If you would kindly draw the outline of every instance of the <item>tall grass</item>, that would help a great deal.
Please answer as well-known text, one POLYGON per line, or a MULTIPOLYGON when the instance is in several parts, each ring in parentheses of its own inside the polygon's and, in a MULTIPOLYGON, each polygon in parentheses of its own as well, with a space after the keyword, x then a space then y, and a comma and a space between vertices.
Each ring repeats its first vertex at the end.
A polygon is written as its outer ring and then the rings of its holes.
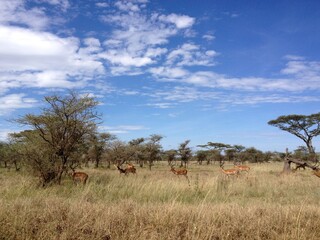
POLYGON ((283 166, 276 164, 267 164, 253 165, 250 173, 242 173, 240 177, 224 177, 217 166, 205 166, 191 165, 189 171, 190 187, 185 177, 173 175, 167 166, 159 164, 152 171, 138 168, 136 175, 122 176, 114 169, 84 169, 90 175, 86 186, 75 185, 66 177, 61 186, 52 186, 44 189, 37 186, 37 180, 24 173, 9 172, 3 169, 0 170, 0 239, 142 239, 320 239, 320 211, 319 207, 320 193, 319 189, 320 181, 307 170, 286 176, 278 175, 283 166))

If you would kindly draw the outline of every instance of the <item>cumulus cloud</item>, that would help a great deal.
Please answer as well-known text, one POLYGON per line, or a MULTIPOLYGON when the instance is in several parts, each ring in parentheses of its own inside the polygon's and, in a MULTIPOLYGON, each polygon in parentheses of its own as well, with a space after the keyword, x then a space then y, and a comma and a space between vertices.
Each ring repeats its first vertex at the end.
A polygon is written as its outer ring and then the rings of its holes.
POLYGON ((109 6, 109 4, 105 2, 97 2, 95 5, 98 7, 105 8, 109 6))
MULTIPOLYGON (((42 29, 48 26, 50 19, 45 15, 44 9, 37 7, 30 8, 26 8, 25 4, 25 0, 2 0, 0 6, 0 24, 18 24, 26 26, 37 29, 42 29)), ((4 34, 0 36, 5 36, 4 34)))
POLYGON ((63 38, 57 36, 51 33, 32 30, 18 27, 6 26, 0 26, 0 36, 6 36, 6 38, 0 38, 0 85, 5 89, 9 89, 13 87, 73 87, 83 83, 80 81, 85 81, 93 77, 94 75, 103 73, 104 69, 102 64, 92 52, 98 48, 98 43, 92 39, 87 39, 87 44, 91 44, 89 47, 91 51, 81 51, 79 39, 73 37, 63 38))
MULTIPOLYGON (((115 66, 119 75, 121 67, 126 67, 123 69, 128 70, 129 66, 136 67, 146 67, 160 62, 162 57, 168 52, 168 49, 161 46, 169 43, 169 38, 178 34, 181 29, 189 28, 194 24, 195 20, 194 18, 184 15, 171 14, 169 15, 160 15, 157 13, 153 13, 149 15, 140 11, 141 7, 138 8, 136 4, 142 4, 142 1, 118 1, 115 5, 122 10, 129 13, 118 14, 112 13, 102 17, 101 19, 108 24, 116 25, 116 30, 112 31, 111 36, 104 43, 106 50, 99 55, 104 59, 108 60, 111 65, 110 68, 114 71, 115 66)), ((207 58, 202 60, 206 63, 208 63, 207 58)), ((212 56, 212 52, 208 52, 208 55, 212 56)), ((128 71, 124 72, 128 75, 128 71)))
POLYGON ((57 6, 63 11, 65 12, 70 6, 70 4, 68 0, 40 0, 40 3, 47 3, 52 5, 57 6))
POLYGON ((140 8, 138 4, 134 4, 133 2, 127 1, 117 1, 115 4, 116 8, 117 6, 119 10, 126 11, 134 11, 132 12, 140 11, 140 8))
POLYGON ((159 20, 161 20, 161 21, 175 24, 175 26, 179 29, 188 28, 192 26, 195 22, 195 19, 189 16, 185 15, 169 14, 171 15, 163 15, 159 16, 159 20))
POLYGON ((201 50, 199 45, 197 45, 189 43, 185 43, 180 47, 179 48, 172 51, 167 55, 167 59, 166 64, 171 65, 176 64, 174 65, 181 66, 193 66, 197 65, 206 66, 212 66, 214 65, 213 58, 218 55, 215 51, 211 50, 209 51, 205 51, 201 50))
POLYGON ((170 79, 175 79, 177 80, 187 76, 190 74, 188 71, 182 68, 178 67, 157 67, 155 68, 151 68, 150 67, 149 72, 153 74, 153 76, 159 79, 169 80, 170 82, 170 79))
POLYGON ((16 109, 27 108, 31 108, 35 106, 38 102, 37 100, 33 98, 29 98, 24 94, 10 94, 0 98, 0 116, 3 115, 7 114, 16 109))

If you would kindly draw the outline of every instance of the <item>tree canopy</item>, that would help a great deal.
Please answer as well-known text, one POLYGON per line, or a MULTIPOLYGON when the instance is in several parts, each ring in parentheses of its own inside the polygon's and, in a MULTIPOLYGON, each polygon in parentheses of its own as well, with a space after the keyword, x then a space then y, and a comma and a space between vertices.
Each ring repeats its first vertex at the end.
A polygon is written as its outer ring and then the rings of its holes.
POLYGON ((48 107, 43 108, 39 115, 32 114, 28 114, 16 120, 19 123, 28 126, 32 129, 16 134, 11 135, 22 143, 23 143, 24 155, 33 166, 35 171, 37 171, 39 175, 43 176, 43 183, 45 184, 54 180, 60 184, 62 174, 66 169, 72 160, 78 158, 77 154, 81 144, 90 136, 96 132, 96 127, 98 115, 95 111, 98 102, 88 96, 82 96, 70 91, 68 95, 62 96, 55 95, 47 97, 44 100, 48 107), (46 174, 41 171, 46 171, 46 174))
POLYGON ((279 128, 282 130, 286 131, 296 136, 304 141, 307 147, 310 154, 313 155, 315 154, 315 150, 313 145, 312 142, 313 138, 319 135, 320 133, 320 113, 315 113, 317 114, 305 115, 287 115, 279 116, 277 119, 269 121, 268 124, 279 128))

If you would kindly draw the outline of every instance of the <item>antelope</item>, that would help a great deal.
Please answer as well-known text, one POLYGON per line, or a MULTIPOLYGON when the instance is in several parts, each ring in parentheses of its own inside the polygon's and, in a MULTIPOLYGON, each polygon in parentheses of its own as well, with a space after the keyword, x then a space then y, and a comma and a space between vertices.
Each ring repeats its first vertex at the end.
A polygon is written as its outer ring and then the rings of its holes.
POLYGON ((134 166, 128 167, 124 169, 120 168, 120 166, 116 166, 120 173, 121 175, 122 173, 126 175, 130 173, 131 173, 135 174, 136 172, 136 168, 134 166))
POLYGON ((179 176, 181 175, 185 176, 188 182, 188 183, 190 187, 190 182, 188 177, 187 174, 187 169, 175 169, 172 165, 170 171, 174 173, 174 174, 179 176))
POLYGON ((132 165, 129 166, 125 169, 126 173, 131 173, 136 174, 136 168, 132 165))
POLYGON ((171 171, 176 175, 182 175, 187 176, 187 169, 179 169, 177 170, 173 168, 175 167, 171 166, 171 170, 169 171, 171 171))
POLYGON ((316 176, 320 178, 320 171, 318 168, 317 170, 313 170, 312 173, 316 176))
POLYGON ((249 166, 241 165, 235 165, 235 169, 236 167, 240 172, 243 171, 249 172, 250 168, 249 166))
POLYGON ((72 178, 74 183, 80 182, 84 184, 82 185, 85 185, 88 178, 88 174, 87 174, 83 172, 73 172, 72 174, 71 172, 71 176, 72 178))
POLYGON ((127 169, 135 169, 134 165, 130 164, 132 163, 127 163, 127 169))
POLYGON ((232 169, 226 169, 225 171, 223 167, 221 167, 221 171, 227 176, 228 176, 228 177, 232 175, 236 175, 238 177, 239 172, 240 170, 238 169, 234 169, 236 168, 232 169))

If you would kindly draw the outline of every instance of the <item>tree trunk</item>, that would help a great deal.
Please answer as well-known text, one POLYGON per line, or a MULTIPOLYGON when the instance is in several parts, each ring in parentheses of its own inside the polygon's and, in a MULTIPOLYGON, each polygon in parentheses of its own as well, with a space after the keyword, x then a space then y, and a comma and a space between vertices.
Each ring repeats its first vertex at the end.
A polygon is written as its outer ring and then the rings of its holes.
POLYGON ((98 168, 99 167, 99 163, 100 161, 99 157, 96 157, 95 162, 95 168, 98 168))
POLYGON ((18 171, 20 170, 20 167, 18 167, 17 162, 16 160, 13 161, 15 168, 15 170, 18 171))
POLYGON ((66 168, 66 165, 68 158, 64 156, 61 156, 62 159, 60 168, 59 169, 57 175, 57 182, 60 186, 61 185, 62 175, 66 168))

